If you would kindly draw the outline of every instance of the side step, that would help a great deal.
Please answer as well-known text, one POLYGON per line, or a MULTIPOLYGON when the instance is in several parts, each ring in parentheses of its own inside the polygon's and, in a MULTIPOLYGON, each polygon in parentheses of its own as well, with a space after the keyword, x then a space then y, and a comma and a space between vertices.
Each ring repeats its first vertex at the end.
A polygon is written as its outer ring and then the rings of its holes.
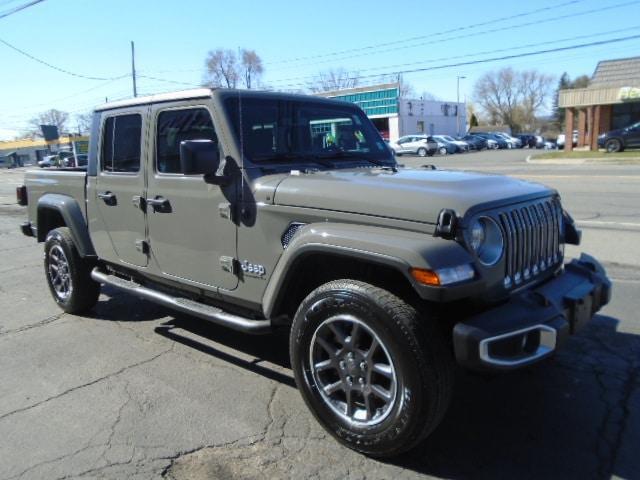
POLYGON ((213 323, 246 333, 257 334, 265 334, 271 332, 271 320, 254 320, 228 313, 216 307, 180 297, 176 297, 145 287, 137 283, 104 273, 96 267, 91 272, 91 278, 97 282, 107 284, 140 297, 165 306, 177 311, 195 316, 213 323))

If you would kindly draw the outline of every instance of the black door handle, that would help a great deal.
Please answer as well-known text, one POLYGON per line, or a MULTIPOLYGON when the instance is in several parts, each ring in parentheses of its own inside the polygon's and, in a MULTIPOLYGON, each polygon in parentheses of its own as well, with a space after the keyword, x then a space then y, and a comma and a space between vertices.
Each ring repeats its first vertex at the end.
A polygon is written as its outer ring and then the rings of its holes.
POLYGON ((108 205, 115 205, 116 203, 116 196, 112 192, 108 191, 103 193, 98 193, 97 196, 101 199, 108 205))
POLYGON ((161 196, 157 196, 154 198, 146 198, 146 204, 152 207, 156 212, 167 213, 171 211, 171 208, 169 200, 161 196))

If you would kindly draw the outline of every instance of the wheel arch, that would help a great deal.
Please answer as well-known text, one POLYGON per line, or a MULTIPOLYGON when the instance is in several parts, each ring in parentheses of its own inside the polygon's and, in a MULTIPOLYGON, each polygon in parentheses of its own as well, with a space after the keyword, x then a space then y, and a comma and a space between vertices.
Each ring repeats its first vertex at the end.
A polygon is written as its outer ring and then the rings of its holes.
POLYGON ((467 260, 466 251, 453 242, 415 232, 398 232, 384 228, 345 224, 322 223, 308 225, 297 232, 277 264, 266 288, 263 298, 263 311, 268 319, 288 314, 311 290, 326 282, 343 278, 364 281, 389 290, 399 296, 417 301, 425 297, 425 286, 417 284, 410 272, 411 268, 439 268, 447 256, 457 262, 463 257, 467 260))
POLYGON ((79 203, 72 197, 67 195, 57 194, 45 194, 38 199, 37 210, 37 238, 38 242, 43 242, 50 231, 56 228, 65 226, 69 228, 74 243, 81 257, 95 257, 96 253, 89 235, 88 226, 79 203))

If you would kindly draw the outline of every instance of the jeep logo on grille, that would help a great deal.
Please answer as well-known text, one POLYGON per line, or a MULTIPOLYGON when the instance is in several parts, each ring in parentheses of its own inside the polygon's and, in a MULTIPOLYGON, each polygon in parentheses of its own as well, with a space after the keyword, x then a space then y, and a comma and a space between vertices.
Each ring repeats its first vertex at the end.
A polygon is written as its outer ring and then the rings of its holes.
POLYGON ((266 272, 264 265, 250 263, 248 260, 243 260, 241 263, 241 268, 244 273, 249 276, 253 276, 260 277, 264 276, 266 272))

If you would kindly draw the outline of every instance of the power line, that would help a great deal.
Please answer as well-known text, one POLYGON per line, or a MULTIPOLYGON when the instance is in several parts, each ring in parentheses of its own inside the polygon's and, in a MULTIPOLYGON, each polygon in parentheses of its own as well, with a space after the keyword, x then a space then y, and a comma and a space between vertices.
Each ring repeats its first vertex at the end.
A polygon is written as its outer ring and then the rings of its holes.
MULTIPOLYGON (((640 3, 638 0, 632 0, 604 7, 595 8, 567 14, 563 15, 556 15, 552 17, 516 24, 511 23, 507 25, 477 32, 472 32, 435 40, 430 40, 410 45, 401 45, 381 50, 368 51, 338 58, 331 58, 312 62, 314 63, 293 65, 284 69, 300 68, 306 66, 314 66, 320 64, 353 59, 374 54, 378 55, 384 53, 394 52, 400 50, 425 46, 429 46, 449 42, 454 40, 467 39, 471 37, 477 37, 532 26, 539 26, 540 24, 560 21, 566 19, 575 19, 576 17, 593 14, 637 4, 640 3)), ((413 37, 416 38, 431 38, 438 35, 434 34, 429 36, 413 37)), ((405 43, 408 41, 404 41, 388 42, 391 43, 405 43)))
POLYGON ((0 14, 0 19, 1 19, 16 13, 20 11, 40 3, 44 2, 46 0, 32 0, 32 1, 14 8, 8 11, 1 13, 0 14))
POLYGON ((13 45, 1 38, 0 37, 0 42, 11 49, 30 59, 48 67, 59 72, 75 77, 80 78, 91 80, 102 81, 114 80, 125 77, 129 75, 127 72, 127 74, 115 77, 98 77, 81 74, 77 73, 58 67, 35 56, 13 45))
POLYGON ((511 21, 515 18, 519 18, 536 14, 551 10, 555 10, 562 7, 583 2, 584 0, 571 0, 566 2, 503 17, 496 18, 486 21, 454 28, 452 29, 431 33, 427 35, 421 35, 398 40, 360 47, 353 48, 321 54, 282 60, 267 63, 265 65, 296 62, 298 61, 330 57, 355 52, 375 49, 389 46, 433 37, 475 28, 505 21, 511 21))
MULTIPOLYGON (((413 62, 366 68, 364 69, 358 69, 358 76, 362 72, 395 69, 401 67, 412 66, 418 64, 433 63, 433 62, 457 59, 466 58, 482 55, 486 55, 534 47, 590 38, 617 33, 621 33, 627 31, 639 31, 640 25, 635 26, 622 29, 616 29, 607 31, 557 39, 542 42, 534 43, 499 49, 489 50, 453 56, 446 56, 413 62)), ((275 82, 309 79, 315 79, 317 75, 306 75, 308 76, 291 77, 275 82)))
MULTIPOLYGON (((348 80, 379 77, 383 75, 402 74, 406 74, 445 69, 449 68, 480 64, 525 57, 585 48, 622 42, 631 40, 640 39, 640 34, 628 36, 568 46, 510 55, 454 63, 446 64, 430 67, 426 67, 381 73, 347 78, 348 80)), ((303 83, 293 83, 295 84, 278 85, 281 87, 307 86, 303 83)))

